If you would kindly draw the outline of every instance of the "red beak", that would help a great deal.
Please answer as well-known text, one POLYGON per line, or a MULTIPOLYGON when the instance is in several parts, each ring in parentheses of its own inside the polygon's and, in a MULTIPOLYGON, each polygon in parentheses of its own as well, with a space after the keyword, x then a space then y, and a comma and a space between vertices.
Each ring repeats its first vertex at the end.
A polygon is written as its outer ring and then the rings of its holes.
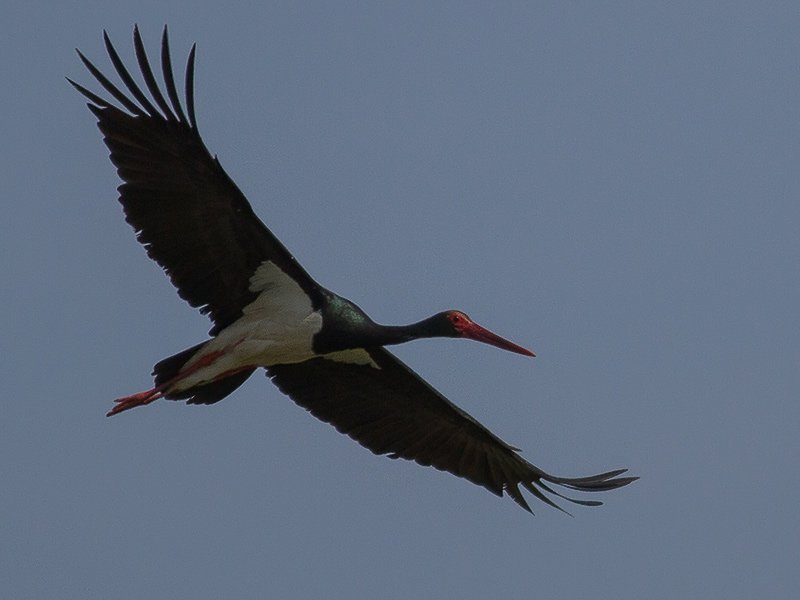
POLYGON ((463 336, 476 341, 492 345, 499 348, 516 353, 528 356, 535 356, 534 353, 497 335, 475 323, 471 322, 461 330, 463 336))

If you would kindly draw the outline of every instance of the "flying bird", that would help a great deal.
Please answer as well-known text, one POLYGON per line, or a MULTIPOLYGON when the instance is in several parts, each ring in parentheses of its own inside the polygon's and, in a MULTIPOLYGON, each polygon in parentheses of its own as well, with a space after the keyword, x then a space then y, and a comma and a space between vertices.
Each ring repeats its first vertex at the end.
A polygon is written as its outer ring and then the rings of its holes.
POLYGON ((281 392, 322 421, 327 422, 374 453, 414 461, 464 478, 500 496, 505 492, 528 512, 532 512, 518 485, 549 505, 562 510, 546 493, 582 505, 600 505, 600 501, 566 497, 551 486, 586 492, 609 491, 629 484, 637 478, 623 475, 625 468, 579 479, 553 476, 537 468, 463 410, 455 406, 384 347, 428 337, 468 338, 529 357, 535 354, 481 327, 461 311, 449 310, 405 327, 375 324, 357 305, 319 285, 254 213, 249 202, 206 147, 198 132, 194 101, 195 45, 189 53, 185 78, 185 104, 181 103, 174 79, 166 26, 163 32, 161 50, 162 88, 155 78, 137 26, 132 37, 139 69, 148 94, 135 82, 104 31, 105 48, 126 92, 115 85, 78 50, 78 55, 91 74, 116 102, 108 101, 68 78, 69 82, 88 99, 121 180, 119 199, 127 219, 151 258, 163 268, 183 300, 210 316, 213 326, 206 341, 155 364, 153 389, 118 399, 108 416, 164 398, 211 405, 230 395, 261 366, 281 392))

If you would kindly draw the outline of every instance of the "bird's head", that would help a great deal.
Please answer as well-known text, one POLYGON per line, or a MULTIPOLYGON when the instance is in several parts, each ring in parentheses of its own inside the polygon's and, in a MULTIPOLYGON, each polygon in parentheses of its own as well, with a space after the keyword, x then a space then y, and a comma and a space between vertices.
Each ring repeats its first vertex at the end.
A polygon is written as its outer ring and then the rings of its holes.
POLYGON ((535 356, 534 353, 495 334, 479 325, 463 312, 456 310, 449 310, 437 314, 426 321, 432 336, 465 338, 492 345, 505 350, 528 356, 535 356))

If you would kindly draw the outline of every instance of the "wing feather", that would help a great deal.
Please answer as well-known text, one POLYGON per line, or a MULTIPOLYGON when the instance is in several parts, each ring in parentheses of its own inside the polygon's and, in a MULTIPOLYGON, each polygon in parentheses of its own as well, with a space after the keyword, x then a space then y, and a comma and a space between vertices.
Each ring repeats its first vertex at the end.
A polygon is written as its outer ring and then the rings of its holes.
POLYGON ((90 101, 89 107, 96 116, 111 158, 123 183, 119 189, 126 219, 136 231, 149 256, 162 266, 183 299, 212 318, 214 335, 241 316, 243 308, 252 302, 257 294, 250 291, 250 277, 263 262, 271 261, 296 281, 310 297, 315 308, 322 304, 320 288, 279 241, 256 216, 246 198, 208 150, 200 137, 196 126, 193 89, 195 51, 191 49, 186 72, 186 113, 181 106, 172 71, 166 26, 162 38, 161 64, 166 96, 161 91, 146 54, 138 28, 134 29, 135 54, 146 88, 153 100, 138 86, 105 32, 104 42, 113 66, 130 97, 114 84, 79 51, 79 56, 88 70, 117 103, 118 107, 70 80, 73 86, 90 101))
POLYGON ((384 348, 372 348, 367 350, 377 367, 318 358, 298 364, 274 365, 266 369, 273 382, 299 405, 378 455, 387 454, 392 458, 403 458, 462 477, 500 496, 505 492, 524 509, 532 511, 519 490, 519 483, 541 501, 562 510, 545 492, 577 504, 598 505, 598 501, 569 498, 551 488, 548 483, 582 492, 611 490, 629 484, 636 477, 620 477, 626 470, 617 470, 595 476, 572 479, 552 476, 523 459, 514 448, 501 440, 468 414, 449 401, 384 348))

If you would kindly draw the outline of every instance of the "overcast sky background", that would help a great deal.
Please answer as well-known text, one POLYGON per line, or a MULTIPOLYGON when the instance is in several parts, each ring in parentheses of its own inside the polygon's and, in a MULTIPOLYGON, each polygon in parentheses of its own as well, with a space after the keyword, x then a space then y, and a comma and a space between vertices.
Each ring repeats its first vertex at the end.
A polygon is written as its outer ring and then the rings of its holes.
POLYGON ((0 596, 8 598, 679 598, 788 598, 800 595, 799 449, 800 398, 800 9, 796 3, 677 2, 661 8, 636 3, 490 3, 160 2, 122 9, 106 2, 12 2, 4 5, 0 41, 0 259, 2 266, 0 344, 0 596), (412 368, 543 470, 575 477, 627 466, 641 481, 603 497, 604 507, 573 507, 574 519, 540 504, 535 515, 451 475, 374 455, 298 408, 259 373, 229 399, 208 408, 161 401, 107 420, 113 398, 148 389, 152 364, 205 338, 210 322, 185 304, 135 240, 116 200, 118 180, 93 118, 64 75, 99 90, 74 53, 77 46, 105 72, 112 72, 101 41, 104 27, 132 67, 132 24, 138 23, 156 65, 162 24, 169 23, 176 72, 181 73, 192 42, 197 42, 197 112, 201 134, 265 222, 321 283, 356 302, 380 323, 407 323, 447 308, 463 309, 481 324, 538 353, 534 360, 478 344, 451 340, 419 341, 396 350, 412 368))

